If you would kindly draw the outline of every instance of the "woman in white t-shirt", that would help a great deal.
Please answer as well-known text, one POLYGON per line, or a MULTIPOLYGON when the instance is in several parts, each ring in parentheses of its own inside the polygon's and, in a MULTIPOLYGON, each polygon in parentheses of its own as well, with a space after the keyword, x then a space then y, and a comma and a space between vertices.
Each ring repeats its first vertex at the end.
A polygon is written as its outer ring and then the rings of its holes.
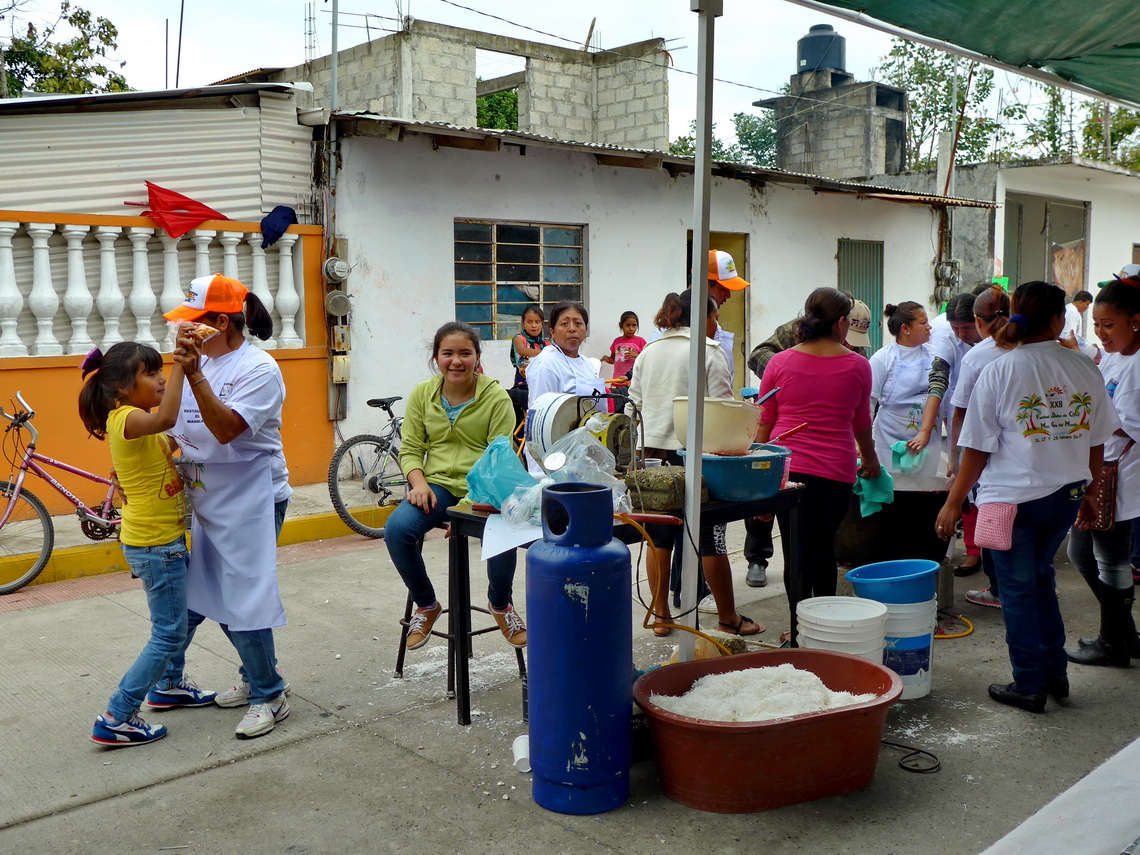
MULTIPOLYGON (((1010 311, 1010 296, 997 284, 977 296, 974 302, 974 323, 981 340, 963 358, 957 382, 949 400, 952 408, 948 473, 952 478, 956 475, 960 451, 957 445, 970 396, 979 374, 984 367, 1009 351, 997 346, 993 335, 1008 322, 1010 311)), ((995 608, 1000 607, 999 586, 991 557, 986 550, 979 547, 982 568, 990 582, 988 587, 966 591, 965 598, 971 603, 995 608)), ((965 540, 973 542, 977 511, 971 497, 969 504, 970 511, 962 515, 965 540)), ((955 575, 967 575, 958 571, 966 569, 964 565, 955 571, 955 575)))
POLYGON ((1054 555, 1078 515, 1085 525, 1097 511, 1085 485, 1099 477, 1105 442, 1120 425, 1095 365, 1086 356, 1059 346, 1057 339, 1064 321, 1064 291, 1046 282, 1032 282, 1019 286, 1012 299, 1013 315, 996 336, 997 344, 1012 351, 983 369, 973 389, 959 443, 963 452, 958 474, 935 524, 939 537, 950 538, 960 518, 962 502, 976 483, 979 510, 978 539, 991 527, 993 542, 1009 537, 1010 547, 991 551, 1001 588, 1002 611, 1014 682, 989 685, 989 695, 998 702, 1036 713, 1044 712, 1048 693, 1059 699, 1068 695, 1063 625, 1055 588, 1054 555))
MULTIPOLYGON (((932 435, 942 436, 944 423, 948 434, 953 409, 950 403, 965 356, 981 340, 975 322, 973 310, 976 295, 970 292, 957 294, 946 304, 947 327, 932 333, 930 345, 934 354, 928 381, 928 394, 924 407, 921 425, 916 435, 907 441, 907 449, 915 455, 927 446, 932 435)), ((966 554, 961 565, 955 568, 954 576, 969 576, 980 568, 980 549, 973 541, 974 514, 968 513, 963 515, 963 529, 966 554)), ((951 474, 952 462, 948 467, 947 476, 951 474)), ((928 532, 930 526, 922 526, 928 532)))
POLYGON ((1093 310, 1094 328, 1106 354, 1099 366, 1109 396, 1122 425, 1105 445, 1105 460, 1119 460, 1114 527, 1106 532, 1074 527, 1069 537, 1068 554, 1096 596, 1100 607, 1100 629, 1097 639, 1080 639, 1077 649, 1066 649, 1070 661, 1080 664, 1128 667, 1133 656, 1140 658, 1140 644, 1132 613, 1134 590, 1131 572, 1131 540, 1136 518, 1140 516, 1140 454, 1132 446, 1140 434, 1140 279, 1124 279, 1111 282, 1102 288, 1096 299, 1093 310))

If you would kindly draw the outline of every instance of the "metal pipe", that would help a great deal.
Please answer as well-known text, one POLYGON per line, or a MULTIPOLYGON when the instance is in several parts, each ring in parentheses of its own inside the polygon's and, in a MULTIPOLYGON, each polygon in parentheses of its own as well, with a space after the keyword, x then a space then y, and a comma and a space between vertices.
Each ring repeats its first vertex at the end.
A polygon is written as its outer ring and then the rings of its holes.
MULTIPOLYGON (((723 0, 690 0, 691 10, 699 14, 698 45, 697 127, 695 137, 694 200, 691 281, 692 296, 690 314, 690 372, 688 380, 687 453, 685 461, 685 524, 693 539, 682 537, 682 595, 681 610, 687 625, 695 627, 699 554, 692 541, 700 542, 700 531, 703 431, 703 402, 706 394, 705 359, 705 335, 708 295, 708 236, 710 216, 711 155, 715 18, 723 15, 723 0)), ((683 632, 679 644, 679 661, 690 661, 694 656, 695 636, 683 632)))
POLYGON ((994 68, 1010 72, 1095 99, 1104 100, 1129 110, 1140 110, 1140 103, 1116 97, 1036 68, 1014 66, 978 52, 869 17, 863 13, 836 7, 817 0, 785 0, 789 2, 875 29, 890 35, 970 59, 994 68))
POLYGON ((332 0, 332 23, 330 69, 331 76, 329 102, 327 181, 329 189, 328 198, 328 209, 325 213, 326 225, 326 243, 329 255, 333 254, 336 237, 336 177, 338 140, 335 115, 339 107, 338 84, 338 50, 339 0, 332 0))

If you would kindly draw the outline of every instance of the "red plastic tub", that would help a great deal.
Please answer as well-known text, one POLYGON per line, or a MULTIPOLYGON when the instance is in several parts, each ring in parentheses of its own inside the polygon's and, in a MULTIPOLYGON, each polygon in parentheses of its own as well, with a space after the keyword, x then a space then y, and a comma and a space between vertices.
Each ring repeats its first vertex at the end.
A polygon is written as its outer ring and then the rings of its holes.
POLYGON ((858 657, 826 650, 782 649, 670 665, 647 673, 634 684, 634 699, 650 719, 659 782, 668 796, 692 808, 719 813, 744 813, 761 811, 845 793, 865 787, 874 776, 887 710, 902 695, 902 680, 888 668, 858 657), (881 697, 867 703, 762 722, 717 722, 679 716, 649 702, 650 694, 679 695, 688 691, 696 680, 707 674, 786 664, 815 673, 830 690, 857 693, 875 692, 881 697))

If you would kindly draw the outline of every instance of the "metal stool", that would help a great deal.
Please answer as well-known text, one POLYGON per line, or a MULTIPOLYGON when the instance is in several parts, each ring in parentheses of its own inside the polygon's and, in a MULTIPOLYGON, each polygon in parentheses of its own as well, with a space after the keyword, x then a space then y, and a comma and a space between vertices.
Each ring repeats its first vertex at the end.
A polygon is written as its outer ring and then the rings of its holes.
MULTIPOLYGON (((448 641, 447 699, 455 699, 455 668, 458 663, 466 676, 469 670, 469 659, 474 658, 469 638, 479 635, 500 631, 497 624, 477 629, 473 628, 467 633, 468 639, 466 646, 468 653, 461 664, 456 662, 456 637, 450 607, 442 609, 441 616, 448 614, 448 627, 446 631, 433 628, 429 634, 448 641)), ((401 631, 394 677, 402 678, 407 645, 406 641, 409 629, 414 602, 410 594, 406 598, 405 612, 400 622, 401 631)), ((469 573, 455 573, 455 579, 449 572, 448 597, 449 604, 459 599, 457 586, 462 585, 469 594, 465 599, 470 600, 469 591, 470 580, 469 573)), ((519 668, 519 673, 525 688, 526 682, 526 667, 523 649, 514 647, 519 668)), ((490 615, 489 609, 470 604, 470 611, 490 615)), ((420 548, 422 552, 423 538, 420 539, 420 548)), ((446 524, 438 527, 447 529, 446 524)), ((524 719, 526 711, 524 702, 524 719)), ((440 626, 437 618, 436 626, 440 626)))

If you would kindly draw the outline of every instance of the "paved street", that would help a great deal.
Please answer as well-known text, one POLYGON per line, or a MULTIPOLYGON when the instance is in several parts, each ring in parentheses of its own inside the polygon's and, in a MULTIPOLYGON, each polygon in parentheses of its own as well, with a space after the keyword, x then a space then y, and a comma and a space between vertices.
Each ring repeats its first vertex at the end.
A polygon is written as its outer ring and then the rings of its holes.
MULTIPOLYGON (((893 706, 885 737, 936 753, 943 766, 936 774, 913 774, 898 767, 899 751, 882 748, 875 781, 862 792, 759 814, 728 816, 699 812, 667 799, 656 784, 652 760, 634 765, 629 803, 607 814, 579 818, 550 813, 532 803, 529 777, 510 766, 510 743, 524 728, 514 656, 497 633, 475 640, 473 725, 457 727, 454 702, 445 699, 445 645, 437 640, 410 655, 404 680, 391 679, 404 591, 381 543, 352 536, 279 548, 280 581, 290 625, 279 632, 279 660, 292 686, 292 715, 267 736, 242 742, 232 736, 242 711, 211 708, 144 714, 169 726, 169 737, 152 746, 107 751, 88 741, 91 723, 147 635, 146 604, 138 585, 122 574, 34 586, 0 599, 3 773, 0 779, 0 851, 15 853, 313 853, 400 852, 461 853, 705 851, 723 853, 980 853, 1140 735, 1139 669, 1070 668, 1073 699, 1039 717, 996 705, 986 697, 986 684, 1009 679, 999 611, 966 604, 961 594, 983 577, 957 580, 959 609, 977 628, 965 639, 936 641, 932 695, 893 706)), ((1080 838, 1087 848, 1050 849, 1060 838, 1045 832, 1031 851, 1116 854, 1140 835, 1133 780, 1128 810, 1112 810, 1102 793, 1095 809, 1068 808, 1068 828, 1097 813, 1100 817, 1080 838)), ((733 525, 729 534, 741 609, 767 625, 769 641, 787 626, 778 566, 768 588, 745 587, 741 526, 733 525)), ((189 653, 191 674, 205 687, 227 688, 235 676, 236 655, 216 626, 206 623, 189 653)), ((1061 567, 1061 603, 1072 635, 1095 630, 1091 596, 1073 570, 1061 567)), ((635 663, 643 669, 668 657, 673 639, 658 640, 635 629, 635 663)), ((763 756, 718 771, 745 787, 765 777, 763 756)), ((446 541, 429 539, 424 552, 435 579, 445 580, 446 541)), ((515 598, 522 603, 522 560, 515 598)))

